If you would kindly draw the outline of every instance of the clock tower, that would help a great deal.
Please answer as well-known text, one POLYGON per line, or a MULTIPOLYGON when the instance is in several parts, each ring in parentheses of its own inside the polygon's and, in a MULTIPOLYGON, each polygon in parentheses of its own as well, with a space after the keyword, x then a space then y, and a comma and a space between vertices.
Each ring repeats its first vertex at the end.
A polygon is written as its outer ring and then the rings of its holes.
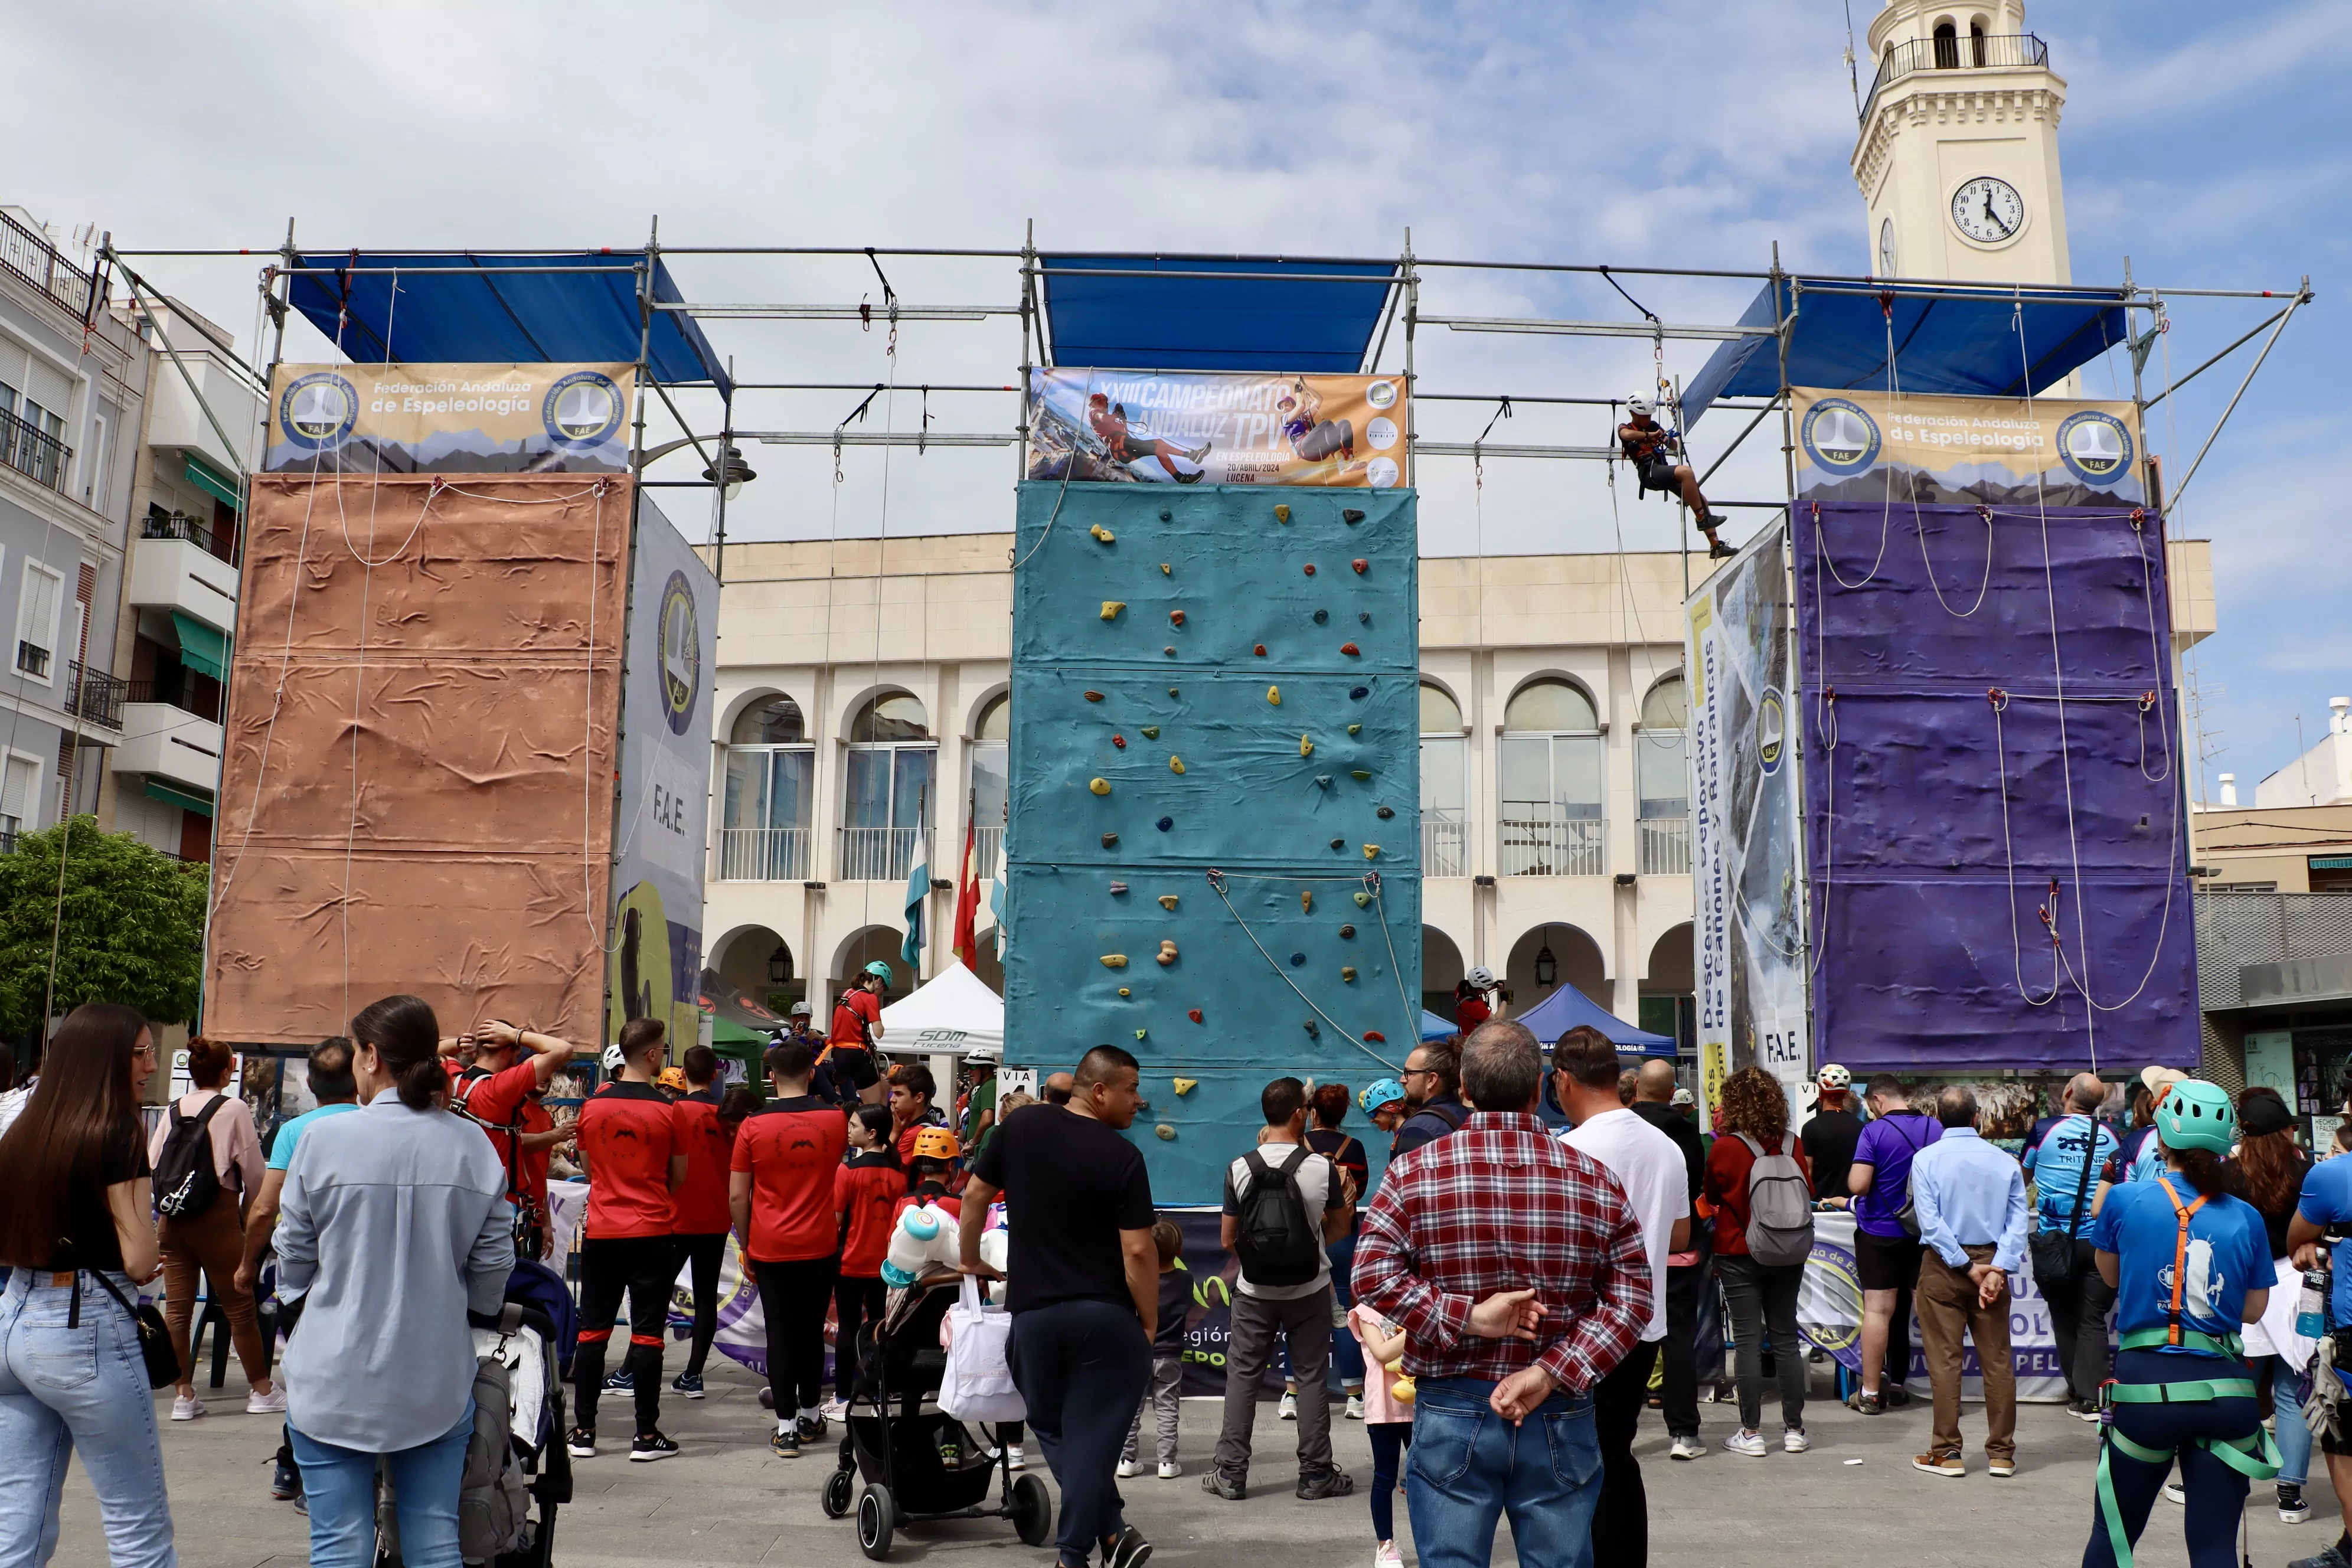
POLYGON ((2044 44, 2025 30, 2022 0, 1886 0, 1866 32, 1875 76, 1864 107, 1852 167, 1868 207, 1868 250, 1874 276, 2050 284, 2072 282, 2056 134, 2066 84, 2051 70, 2044 44))

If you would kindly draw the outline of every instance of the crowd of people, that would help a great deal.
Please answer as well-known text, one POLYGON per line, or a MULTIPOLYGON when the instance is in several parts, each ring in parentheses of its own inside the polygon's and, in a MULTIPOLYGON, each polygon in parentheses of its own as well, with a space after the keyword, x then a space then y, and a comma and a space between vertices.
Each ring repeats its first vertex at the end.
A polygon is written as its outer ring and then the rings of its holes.
MULTIPOLYGON (((2330 1240, 2352 1222, 2352 1162, 2313 1161, 2283 1100, 2147 1068, 2126 1119, 2107 1116, 2117 1089, 2086 1072, 2038 1123, 1957 1083, 1918 1099, 1900 1079, 1824 1068, 1801 1131, 1780 1080, 1752 1066, 1725 1079, 1707 1132, 1668 1061, 1625 1071, 1605 1036, 1578 1027, 1549 1049, 1481 994, 1466 1037, 1423 1045, 1361 1094, 1280 1076, 1263 1086, 1259 1136, 1225 1167, 1218 1240, 1234 1260, 1222 1423, 1199 1483, 1215 1500, 1248 1499, 1260 1393, 1279 1377, 1303 1502, 1355 1494, 1332 1443, 1335 1416, 1366 1423, 1374 1568, 1402 1563, 1393 1499, 1402 1489, 1417 1557, 1433 1568, 1486 1563, 1502 1516, 1528 1564, 1644 1563, 1649 1505, 1634 1445, 1643 1410, 1659 1408, 1675 1462, 1706 1456, 1697 1394, 1727 1336, 1738 1423, 1719 1450, 1744 1458, 1807 1452, 1808 1358, 1796 1304, 1821 1212, 1851 1211, 1862 1309, 1853 1410, 1874 1417, 1908 1404, 1914 1308, 1932 1413, 1916 1470, 1943 1479, 1969 1475, 1960 1403, 1967 1346, 1982 1372, 1985 1474, 2018 1471, 2011 1283, 2028 1269, 2049 1305, 2070 1411, 2104 1432, 2085 1564, 2126 1563, 2160 1496, 2179 1501, 2192 1568, 2227 1563, 2252 1482, 2272 1482, 2281 1520, 2301 1523, 2315 1443, 2340 1498, 2352 1497, 2352 1413, 2332 1325, 2352 1325, 2352 1276, 2315 1302, 2330 1240), (1347 1123, 1352 1108, 1389 1140, 1381 1175, 1347 1123), (1766 1363, 1778 1376, 1779 1443, 1764 1435, 1766 1363)), ((663 1395, 700 1398, 730 1236, 763 1308, 773 1452, 797 1458, 853 1405, 856 1343, 898 1285, 892 1239, 910 1208, 946 1215, 960 1270, 1001 1285, 1025 1418, 975 1436, 1011 1471, 1032 1436, 1060 1488, 1059 1563, 1140 1568, 1151 1552, 1118 1483, 1182 1475, 1177 1401, 1196 1295, 1129 1129, 1142 1093, 1135 1058, 1104 1045, 1027 1094, 944 1093, 927 1067, 880 1063, 879 974, 845 993, 827 1031, 795 1026, 734 1086, 707 1046, 676 1052, 658 1021, 628 1022, 574 1119, 545 1103, 578 1047, 497 1021, 450 1037, 420 998, 386 996, 309 1054, 310 1110, 264 1132, 229 1083, 232 1053, 200 1038, 186 1052, 189 1090, 142 1120, 154 1034, 131 1009, 88 1005, 57 1028, 37 1084, 0 1103, 0 1447, 31 1462, 0 1468, 0 1562, 44 1562, 54 1548, 66 1463, 81 1455, 118 1563, 174 1562, 152 1385, 173 1386, 169 1419, 201 1419, 190 1345, 199 1287, 246 1370, 248 1411, 283 1420, 273 1493, 305 1506, 317 1564, 373 1561, 379 1470, 390 1475, 404 1560, 424 1568, 457 1562, 458 1489, 475 1425, 473 1331, 553 1248, 548 1179, 559 1150, 590 1174, 578 1241, 570 1457, 596 1459, 601 1401, 628 1397, 627 1458, 650 1463, 680 1452, 659 1425, 663 1395), (693 1302, 687 1364, 665 1382, 672 1296, 683 1277, 693 1302), (137 1300, 160 1277, 162 1313, 137 1300)), ((2352 1568, 2352 1528, 2301 1567, 2352 1568)))

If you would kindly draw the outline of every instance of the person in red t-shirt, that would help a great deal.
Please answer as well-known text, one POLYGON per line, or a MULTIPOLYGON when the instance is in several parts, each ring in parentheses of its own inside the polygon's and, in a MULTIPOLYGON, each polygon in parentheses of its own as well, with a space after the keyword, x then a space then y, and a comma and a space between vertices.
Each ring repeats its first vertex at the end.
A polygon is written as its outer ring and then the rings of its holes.
POLYGON ((664 1331, 677 1259, 674 1237, 677 1194, 687 1180, 690 1156, 677 1139, 675 1109, 654 1083, 667 1046, 664 1026, 654 1019, 635 1019, 621 1029, 619 1075, 587 1100, 578 1123, 578 1145, 589 1169, 590 1191, 580 1252, 579 1331, 573 1366, 577 1417, 566 1443, 572 1457, 593 1457, 596 1405, 604 1380, 606 1348, 626 1292, 631 1330, 626 1363, 632 1381, 637 1423, 629 1458, 641 1463, 676 1455, 678 1447, 657 1429, 664 1331))
POLYGON ((455 1064, 471 1051, 472 1064, 455 1068, 450 1108, 483 1126, 509 1174, 508 1198, 519 1210, 517 1249, 519 1258, 539 1258, 544 1255, 548 1215, 547 1181, 550 1150, 570 1138, 569 1129, 560 1129, 541 1100, 550 1082, 570 1061, 577 1047, 566 1041, 491 1019, 470 1033, 440 1042, 440 1053, 455 1064))
POLYGON ((688 1158, 686 1179, 677 1194, 675 1229, 678 1268, 690 1268, 694 1309, 690 1361, 670 1386, 688 1399, 703 1397, 702 1373, 716 1331, 719 1282, 730 1221, 728 1194, 734 1129, 722 1116, 717 1053, 699 1043, 684 1052, 681 1068, 688 1090, 672 1104, 675 1147, 688 1158))
POLYGON ((733 1145, 730 1187, 730 1217, 758 1285, 768 1338, 768 1369, 777 1422, 771 1449, 781 1457, 799 1458, 802 1444, 823 1438, 826 1424, 818 1405, 823 1390, 824 1319, 839 1271, 842 1215, 835 1200, 835 1174, 847 1147, 844 1114, 809 1093, 814 1063, 807 1045, 788 1039, 769 1050, 765 1063, 778 1096, 744 1121, 733 1145))
POLYGON ((816 1058, 827 1065, 836 1084, 843 1089, 854 1091, 862 1103, 882 1103, 886 1090, 875 1063, 873 1047, 885 1035, 880 1017, 882 994, 887 991, 890 974, 887 964, 877 960, 868 964, 835 1001, 826 1044, 816 1058))
POLYGON ((834 1174, 834 1205, 840 1213, 841 1264, 835 1292, 835 1398, 824 1407, 827 1417, 844 1415, 853 1391, 856 1340, 861 1323, 879 1321, 886 1303, 880 1270, 890 1241, 896 1203, 905 1190, 905 1174, 889 1142, 893 1118, 885 1106, 860 1106, 849 1120, 846 1130, 851 1154, 834 1174))
POLYGON ((919 1063, 906 1063, 893 1068, 889 1076, 887 1104, 893 1125, 892 1136, 900 1163, 911 1168, 918 1133, 935 1123, 933 1105, 937 1084, 929 1068, 919 1063))

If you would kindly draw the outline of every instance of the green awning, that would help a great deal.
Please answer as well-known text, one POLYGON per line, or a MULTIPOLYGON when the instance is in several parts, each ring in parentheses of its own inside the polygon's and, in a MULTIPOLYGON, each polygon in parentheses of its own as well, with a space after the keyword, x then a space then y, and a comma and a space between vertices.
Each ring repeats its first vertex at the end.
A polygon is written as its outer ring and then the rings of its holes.
POLYGON ((184 476, 188 482, 231 506, 241 510, 243 504, 236 479, 221 471, 193 452, 185 453, 184 476))
POLYGON ((713 1017, 713 1047, 754 1045, 764 1048, 770 1042, 770 1037, 738 1025, 723 1017, 713 1017))
POLYGON ((181 660, 184 665, 217 680, 227 681, 230 658, 230 636, 175 609, 172 617, 179 637, 181 660))
POLYGON ((215 802, 210 796, 158 781, 152 775, 146 775, 143 785, 144 793, 148 797, 211 817, 215 812, 215 802))

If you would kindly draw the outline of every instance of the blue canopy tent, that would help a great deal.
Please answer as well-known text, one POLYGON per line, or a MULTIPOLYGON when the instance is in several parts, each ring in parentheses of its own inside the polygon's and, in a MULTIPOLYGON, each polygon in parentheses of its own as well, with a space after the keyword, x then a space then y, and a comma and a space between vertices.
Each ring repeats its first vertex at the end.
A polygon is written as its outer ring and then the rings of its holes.
POLYGON ((1614 1016, 1571 985, 1563 984, 1538 1005, 1514 1016, 1548 1047, 1577 1026, 1596 1027, 1618 1047, 1621 1055, 1655 1056, 1671 1059, 1677 1053, 1674 1038, 1644 1031, 1614 1016))
MULTIPOLYGON (((1885 293, 1867 282, 1781 278, 1768 284, 1739 319, 1741 327, 1773 328, 1794 310, 1788 342, 1786 384, 1843 390, 1889 390, 1890 341, 1895 383, 1903 393, 2010 397, 2042 392, 2110 347, 2128 341, 2120 291, 2111 289, 2012 289, 1892 284, 1885 293)), ((1783 385, 1778 337, 1757 333, 1722 343, 1682 394, 1685 429, 1719 397, 1776 395, 1783 385)))
POLYGON ((1068 254, 1043 258, 1045 303, 1052 364, 1114 369, 1353 374, 1362 372, 1384 309, 1402 279, 1396 263, 1241 257, 1210 258, 1143 255, 1068 254))
POLYGON ((1457 1024, 1424 1009, 1421 1014, 1420 1039, 1424 1042, 1446 1039, 1461 1032, 1457 1024))
MULTIPOLYGON (((290 303, 353 360, 363 363, 637 363, 642 343, 637 280, 646 257, 642 249, 535 255, 326 252, 306 254, 290 282, 290 303)), ((708 384, 730 391, 721 359, 689 314, 658 310, 646 349, 651 379, 667 384, 708 384)), ((682 303, 682 295, 666 267, 654 262, 652 295, 658 302, 682 303)))

